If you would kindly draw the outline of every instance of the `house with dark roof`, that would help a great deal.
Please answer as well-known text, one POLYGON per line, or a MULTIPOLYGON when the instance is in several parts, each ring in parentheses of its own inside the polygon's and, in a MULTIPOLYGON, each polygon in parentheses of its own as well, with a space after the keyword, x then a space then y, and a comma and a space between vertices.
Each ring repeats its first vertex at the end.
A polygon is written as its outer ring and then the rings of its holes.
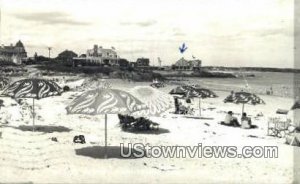
POLYGON ((9 46, 3 46, 5 45, 0 46, 0 62, 3 61, 8 62, 12 62, 16 64, 22 64, 22 60, 26 59, 27 57, 27 53, 23 44, 20 40, 13 46, 12 44, 9 46))
POLYGON ((150 63, 150 62, 149 58, 138 58, 136 62, 137 66, 140 67, 148 67, 150 63))
POLYGON ((182 70, 189 71, 196 70, 200 70, 202 62, 202 61, 197 59, 191 60, 187 60, 182 57, 182 58, 175 62, 176 63, 172 65, 172 69, 177 70, 182 70))

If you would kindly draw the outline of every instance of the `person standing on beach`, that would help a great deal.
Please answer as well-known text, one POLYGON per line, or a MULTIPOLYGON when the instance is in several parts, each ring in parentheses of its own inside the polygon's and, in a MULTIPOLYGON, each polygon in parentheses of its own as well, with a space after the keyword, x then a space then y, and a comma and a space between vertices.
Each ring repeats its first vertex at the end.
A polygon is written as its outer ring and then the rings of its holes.
POLYGON ((273 90, 271 85, 270 90, 270 94, 273 95, 273 90))

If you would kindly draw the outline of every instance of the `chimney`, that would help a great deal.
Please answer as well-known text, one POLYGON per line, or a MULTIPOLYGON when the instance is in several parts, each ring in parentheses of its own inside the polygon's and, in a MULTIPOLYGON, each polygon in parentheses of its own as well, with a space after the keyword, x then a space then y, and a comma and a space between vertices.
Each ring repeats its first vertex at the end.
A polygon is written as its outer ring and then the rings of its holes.
POLYGON ((97 50, 98 49, 98 45, 96 43, 94 46, 94 50, 97 50))
POLYGON ((97 56, 98 54, 98 45, 95 44, 94 47, 93 51, 94 49, 93 53, 93 56, 97 56))

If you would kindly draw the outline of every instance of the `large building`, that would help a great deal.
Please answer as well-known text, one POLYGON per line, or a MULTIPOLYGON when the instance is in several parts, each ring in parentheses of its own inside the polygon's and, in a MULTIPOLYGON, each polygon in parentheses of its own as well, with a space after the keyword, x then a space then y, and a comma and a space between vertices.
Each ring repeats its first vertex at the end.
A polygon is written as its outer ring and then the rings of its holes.
POLYGON ((14 47, 12 44, 9 46, 3 46, 5 45, 0 46, 0 61, 12 62, 16 64, 21 64, 23 60, 27 58, 27 54, 24 46, 22 42, 19 40, 14 47))
POLYGON ((182 57, 182 58, 177 61, 173 66, 172 64, 172 68, 176 70, 200 70, 202 61, 197 59, 193 60, 187 60, 182 57))
POLYGON ((101 47, 103 46, 94 45, 94 47, 93 49, 89 49, 87 50, 86 57, 87 61, 93 63, 97 64, 112 65, 118 65, 118 57, 117 53, 113 47, 110 49, 105 49, 101 47))

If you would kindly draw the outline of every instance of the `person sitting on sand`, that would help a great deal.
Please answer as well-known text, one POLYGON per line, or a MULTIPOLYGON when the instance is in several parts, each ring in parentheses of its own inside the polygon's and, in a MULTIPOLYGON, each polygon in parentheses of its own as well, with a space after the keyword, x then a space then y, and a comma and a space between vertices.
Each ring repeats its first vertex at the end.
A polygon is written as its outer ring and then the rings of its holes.
POLYGON ((240 126, 236 117, 233 116, 233 112, 232 111, 228 111, 227 115, 225 117, 224 123, 225 125, 234 126, 240 126))
POLYGON ((242 114, 241 123, 241 127, 246 129, 251 128, 251 118, 247 117, 247 114, 245 113, 242 114))

